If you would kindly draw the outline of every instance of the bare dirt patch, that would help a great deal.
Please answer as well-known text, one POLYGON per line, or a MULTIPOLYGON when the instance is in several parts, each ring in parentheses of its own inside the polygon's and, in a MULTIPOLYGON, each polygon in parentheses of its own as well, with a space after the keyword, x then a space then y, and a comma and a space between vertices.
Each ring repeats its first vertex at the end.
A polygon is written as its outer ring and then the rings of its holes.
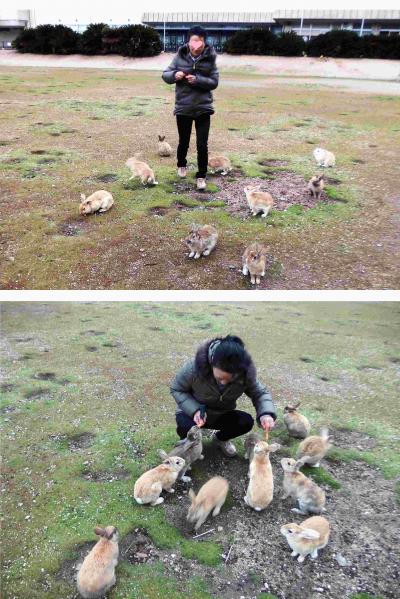
POLYGON ((71 217, 62 222, 58 227, 57 233, 67 236, 76 236, 85 233, 90 227, 90 223, 88 218, 80 217, 71 217))
POLYGON ((106 471, 94 472, 89 469, 85 469, 82 473, 82 478, 94 482, 113 482, 117 480, 123 480, 128 479, 131 475, 128 470, 121 469, 113 471, 106 471))
POLYGON ((357 449, 363 451, 367 451, 373 449, 377 444, 375 439, 364 433, 358 431, 345 429, 346 428, 338 428, 334 429, 333 428, 331 433, 334 439, 334 445, 343 448, 353 449, 357 449))
POLYGON ((120 541, 120 549, 121 559, 127 560, 132 564, 151 562, 157 561, 160 553, 155 547, 151 539, 146 533, 145 529, 138 528, 128 534, 120 541))
MULTIPOLYGON (((209 518, 199 531, 215 530, 202 538, 221 542, 225 559, 231 547, 229 559, 222 568, 211 570, 207 578, 212 587, 212 592, 223 598, 255 597, 262 591, 267 591, 282 599, 297 599, 302 596, 312 599, 322 596, 337 599, 361 592, 384 596, 388 599, 397 597, 397 579, 400 569, 395 561, 396 533, 389 514, 399 513, 392 482, 385 480, 377 471, 363 463, 324 463, 324 468, 343 485, 338 491, 324 485, 327 498, 327 516, 331 525, 331 540, 315 562, 308 559, 301 565, 290 555, 291 551, 280 531, 282 525, 289 522, 301 522, 304 518, 290 511, 294 504, 291 499, 282 501, 282 472, 279 462, 283 453, 274 454, 272 461, 275 480, 275 496, 269 508, 258 514, 246 506, 243 501, 246 488, 248 463, 242 458, 226 459, 210 444, 205 444, 205 460, 194 467, 193 486, 196 491, 212 475, 223 475, 230 481, 230 496, 217 519, 209 518)), ((188 539, 194 534, 185 519, 188 505, 187 487, 181 482, 176 488, 176 493, 165 500, 166 517, 188 539)), ((175 575, 184 578, 188 567, 187 561, 179 559, 175 566, 175 575)), ((206 575, 207 568, 190 561, 190 569, 193 574, 206 575)))
POLYGON ((93 443, 95 438, 95 434, 87 432, 77 434, 68 436, 65 437, 68 439, 68 448, 72 451, 78 451, 85 448, 90 447, 93 443))
MULTIPOLYGON (((210 194, 207 190, 200 192, 192 188, 194 184, 186 183, 178 183, 174 184, 177 193, 185 193, 197 201, 204 202, 204 206, 207 207, 207 202, 216 201, 225 201, 227 211, 231 214, 243 218, 250 218, 250 213, 244 190, 245 186, 259 186, 260 190, 269 192, 274 200, 274 210, 283 211, 292 206, 299 205, 306 209, 314 208, 321 201, 331 203, 335 202, 323 192, 321 196, 321 200, 317 200, 311 196, 307 189, 307 183, 302 176, 289 171, 277 170, 272 173, 270 169, 266 173, 274 178, 266 180, 260 177, 244 177, 234 180, 230 177, 216 176, 211 177, 219 188, 218 192, 210 194)), ((269 162, 268 167, 273 165, 269 162)))

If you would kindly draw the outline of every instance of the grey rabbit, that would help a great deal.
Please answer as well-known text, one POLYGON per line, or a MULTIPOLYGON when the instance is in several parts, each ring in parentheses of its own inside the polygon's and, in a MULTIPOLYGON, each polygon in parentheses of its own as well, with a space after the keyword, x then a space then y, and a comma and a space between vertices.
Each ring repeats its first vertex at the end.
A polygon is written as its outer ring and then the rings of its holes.
POLYGON ((179 474, 177 479, 186 482, 190 482, 191 478, 186 475, 186 471, 190 470, 192 465, 196 460, 204 460, 201 428, 194 426, 188 431, 186 438, 178 442, 175 446, 168 454, 164 450, 159 450, 159 455, 164 459, 170 456, 177 456, 182 457, 185 461, 185 466, 179 474))

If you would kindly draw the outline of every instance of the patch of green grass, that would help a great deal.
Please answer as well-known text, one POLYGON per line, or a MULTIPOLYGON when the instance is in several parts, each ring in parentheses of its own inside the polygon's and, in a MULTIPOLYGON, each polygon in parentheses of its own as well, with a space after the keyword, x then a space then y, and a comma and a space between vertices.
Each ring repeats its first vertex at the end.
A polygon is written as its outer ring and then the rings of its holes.
POLYGON ((342 485, 323 468, 321 467, 315 468, 307 466, 304 466, 301 470, 305 475, 310 477, 318 484, 322 485, 326 485, 334 489, 340 489, 342 485))
POLYGON ((358 593, 360 594, 353 595, 349 598, 352 599, 385 599, 381 596, 373 596, 367 593, 358 593))
POLYGON ((257 599, 278 599, 278 597, 277 596, 270 593, 262 592, 263 593, 259 594, 257 599))
POLYGON ((164 565, 159 564, 155 565, 143 564, 134 566, 124 562, 118 566, 117 572, 118 576, 118 587, 110 593, 110 598, 123 596, 127 599, 160 599, 163 597, 168 597, 168 599, 185 599, 190 596, 196 599, 210 599, 216 596, 210 594, 207 590, 205 582, 198 577, 188 577, 183 584, 175 579, 164 565))
POLYGON ((112 101, 108 102, 93 100, 82 100, 78 99, 70 100, 62 100, 56 103, 61 108, 74 112, 83 112, 90 116, 108 120, 121 119, 130 119, 142 116, 151 116, 155 111, 159 110, 163 103, 160 99, 150 96, 137 96, 127 100, 122 100, 118 102, 112 101))
POLYGON ((15 150, 8 152, 0 157, 0 171, 2 170, 13 173, 18 174, 24 178, 33 178, 43 174, 46 168, 46 175, 48 174, 47 170, 59 165, 59 164, 69 162, 75 158, 75 153, 65 150, 55 150, 49 149, 39 153, 34 150, 30 152, 22 150, 15 150))

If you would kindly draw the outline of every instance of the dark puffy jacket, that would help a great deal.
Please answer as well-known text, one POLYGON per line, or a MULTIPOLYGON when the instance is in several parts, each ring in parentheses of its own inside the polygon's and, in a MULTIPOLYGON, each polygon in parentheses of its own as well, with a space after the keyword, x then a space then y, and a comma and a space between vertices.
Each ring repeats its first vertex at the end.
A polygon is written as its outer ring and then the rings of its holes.
POLYGON ((236 403, 239 397, 244 393, 251 399, 256 410, 257 422, 262 415, 267 414, 276 419, 276 411, 270 394, 265 385, 257 381, 255 364, 252 364, 246 375, 238 376, 221 391, 218 386, 211 371, 207 376, 201 372, 201 362, 208 361, 208 343, 199 349, 195 360, 190 360, 180 369, 171 385, 171 392, 177 404, 177 412, 183 412, 192 417, 202 406, 206 406, 207 420, 207 425, 212 425, 213 418, 222 414, 236 409, 236 403))
POLYGON ((202 54, 195 63, 190 56, 189 45, 181 46, 168 68, 163 71, 162 77, 165 82, 169 84, 176 83, 175 96, 175 107, 174 114, 191 116, 195 117, 205 113, 214 114, 212 90, 218 87, 219 76, 216 64, 216 51, 212 46, 206 45, 202 54), (194 74, 196 77, 196 82, 190 85, 186 79, 175 81, 175 73, 182 70, 185 74, 194 74))

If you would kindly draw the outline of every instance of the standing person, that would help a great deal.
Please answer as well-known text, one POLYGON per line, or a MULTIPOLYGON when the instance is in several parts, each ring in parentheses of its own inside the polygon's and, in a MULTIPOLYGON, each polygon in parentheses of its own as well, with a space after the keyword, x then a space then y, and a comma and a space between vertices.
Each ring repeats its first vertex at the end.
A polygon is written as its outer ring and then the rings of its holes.
POLYGON ((212 91, 218 87, 219 76, 216 64, 216 52, 214 48, 206 43, 207 33, 201 26, 194 26, 189 30, 187 43, 181 46, 168 68, 163 71, 162 78, 168 84, 176 84, 175 93, 175 106, 174 113, 176 117, 179 139, 177 154, 178 177, 185 178, 187 174, 187 158, 193 121, 196 131, 198 169, 196 175, 198 190, 204 190, 206 186, 206 178, 208 162, 208 141, 210 126, 210 116, 214 113, 212 91))
POLYGON ((269 392, 264 384, 258 381, 255 366, 241 339, 230 335, 223 338, 216 338, 200 346, 197 351, 195 358, 189 361, 180 369, 171 385, 171 392, 178 406, 176 412, 177 432, 180 438, 185 438, 191 427, 195 425, 215 430, 214 439, 223 453, 229 457, 236 456, 236 449, 231 439, 242 435, 250 431, 254 424, 253 418, 249 413, 236 409, 236 402, 243 393, 250 397, 256 410, 257 421, 265 431, 275 427, 276 411, 269 392))

